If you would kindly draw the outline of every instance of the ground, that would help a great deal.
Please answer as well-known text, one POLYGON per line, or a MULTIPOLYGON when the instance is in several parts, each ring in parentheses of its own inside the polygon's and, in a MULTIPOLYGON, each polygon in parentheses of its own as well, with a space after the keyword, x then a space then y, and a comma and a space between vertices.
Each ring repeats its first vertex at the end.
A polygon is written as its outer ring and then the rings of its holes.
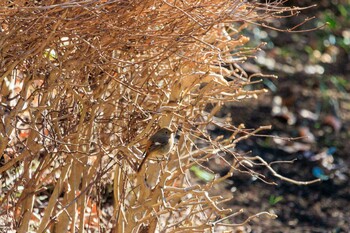
MULTIPOLYGON (((273 164, 273 168, 285 177, 304 181, 320 178, 321 182, 305 186, 288 183, 275 177, 266 169, 260 169, 268 181, 274 181, 278 185, 270 185, 248 176, 238 173, 232 177, 232 184, 226 186, 226 191, 233 193, 233 199, 228 205, 235 210, 244 209, 245 213, 234 220, 238 222, 253 214, 263 211, 268 211, 277 214, 278 218, 273 220, 263 217, 251 221, 245 229, 246 232, 350 232, 350 214, 348 210, 350 203, 349 169, 350 159, 349 153, 350 149, 350 53, 350 5, 344 1, 316 1, 319 5, 300 14, 298 19, 285 19, 278 27, 289 28, 307 17, 316 16, 316 20, 304 24, 301 29, 317 27, 328 21, 326 26, 319 29, 300 33, 277 32, 265 28, 255 29, 248 33, 262 42, 267 42, 266 46, 256 59, 251 59, 242 65, 248 73, 259 72, 278 75, 280 79, 264 79, 260 85, 255 85, 254 88, 265 88, 269 90, 267 94, 259 96, 257 100, 235 103, 231 106, 226 106, 222 113, 230 113, 235 116, 233 121, 236 125, 243 123, 249 128, 256 128, 262 125, 272 125, 272 130, 262 132, 273 137, 253 137, 237 145, 237 150, 250 156, 259 155, 268 162, 277 161, 291 161, 295 159, 294 163, 273 164), (284 140, 280 138, 293 139, 295 140, 284 140)), ((291 1, 291 5, 309 4, 313 1, 291 1)))

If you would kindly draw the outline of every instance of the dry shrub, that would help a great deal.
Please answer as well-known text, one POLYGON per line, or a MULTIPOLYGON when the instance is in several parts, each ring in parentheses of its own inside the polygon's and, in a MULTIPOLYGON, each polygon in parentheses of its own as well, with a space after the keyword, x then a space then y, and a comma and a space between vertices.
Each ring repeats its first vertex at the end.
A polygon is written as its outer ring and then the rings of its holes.
MULTIPOLYGON (((215 117, 224 104, 255 96, 265 90, 248 91, 243 88, 249 84, 251 79, 238 65, 255 51, 244 46, 250 39, 242 35, 242 29, 252 23, 266 22, 272 17, 284 17, 295 14, 298 8, 284 8, 281 1, 262 3, 234 0, 181 1, 171 0, 93 0, 71 1, 56 0, 36 1, 8 0, 0 6, 1 35, 0 40, 1 113, 0 134, 1 168, 1 221, 9 229, 16 229, 20 232, 37 231, 59 232, 92 230, 123 232, 173 232, 178 231, 185 232, 215 230, 232 214, 232 210, 222 208, 219 204, 225 201, 224 197, 208 195, 213 186, 232 176, 237 168, 252 171, 255 161, 264 162, 258 157, 247 157, 237 154, 234 149, 236 143, 268 127, 250 131, 244 129, 244 125, 237 126, 231 125, 230 115, 223 119, 215 117), (140 162, 145 141, 157 128, 167 126, 178 132, 178 140, 168 159, 146 163, 147 169, 138 173, 134 170, 140 162), (200 165, 215 158, 220 159, 232 167, 225 177, 217 177, 201 185, 193 183, 189 171, 191 167, 200 165), (114 206, 109 208, 100 192, 110 187, 114 177, 114 206), (213 138, 207 133, 208 124, 228 131, 230 136, 213 138), (230 160, 224 159, 223 154, 232 156, 230 160)), ((275 172, 266 162, 265 166, 275 172)))

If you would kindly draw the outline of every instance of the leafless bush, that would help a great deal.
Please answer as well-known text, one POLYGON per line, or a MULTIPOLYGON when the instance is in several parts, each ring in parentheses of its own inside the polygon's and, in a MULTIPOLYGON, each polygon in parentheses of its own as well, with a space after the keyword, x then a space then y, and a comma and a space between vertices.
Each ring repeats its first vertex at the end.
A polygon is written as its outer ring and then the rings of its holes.
MULTIPOLYGON (((97 0, 65 1, 61 0, 34 1, 10 0, 0 6, 1 35, 0 40, 1 113, 0 134, 1 167, 0 220, 9 229, 16 229, 20 232, 37 231, 59 232, 93 230, 123 232, 173 232, 178 231, 185 232, 213 230, 220 226, 227 218, 235 215, 231 210, 218 207, 224 200, 221 196, 209 196, 209 190, 216 184, 230 177, 240 167, 249 167, 248 171, 252 171, 256 160, 265 163, 258 157, 247 157, 237 154, 234 149, 236 143, 268 127, 262 127, 254 131, 245 130, 244 125, 237 126, 231 125, 230 116, 222 119, 215 117, 224 104, 246 98, 252 98, 266 90, 247 91, 243 88, 250 83, 250 77, 238 66, 256 50, 244 46, 250 39, 242 35, 241 30, 251 23, 267 23, 270 18, 291 16, 297 13, 298 8, 286 8, 282 6, 283 1, 275 1, 262 4, 254 1, 226 0, 183 1, 169 0, 97 0), (135 173, 135 167, 141 162, 144 142, 157 128, 166 126, 178 131, 179 138, 168 159, 156 162, 148 161, 145 172, 135 173), (218 177, 202 185, 194 184, 189 177, 189 169, 213 158, 221 158, 220 153, 232 156, 231 169, 225 177, 218 177), (101 189, 105 188, 114 181, 114 203, 113 212, 101 203, 101 189), (209 123, 229 132, 231 136, 212 138, 206 130, 209 123)), ((265 166, 275 172, 266 162, 265 166)))

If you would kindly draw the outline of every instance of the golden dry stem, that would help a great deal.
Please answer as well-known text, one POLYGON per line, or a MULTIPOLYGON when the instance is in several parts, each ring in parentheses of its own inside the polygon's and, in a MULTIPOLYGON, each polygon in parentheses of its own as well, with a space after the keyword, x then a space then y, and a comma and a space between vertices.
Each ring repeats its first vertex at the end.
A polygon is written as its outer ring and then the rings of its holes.
POLYGON ((135 232, 145 230, 149 232, 185 232, 214 230, 233 212, 218 205, 225 199, 209 195, 211 187, 232 175, 237 167, 251 164, 250 159, 236 154, 234 147, 237 142, 259 131, 249 132, 242 127, 231 126, 230 115, 223 119, 215 117, 224 104, 255 96, 265 90, 248 91, 243 88, 250 83, 250 79, 238 65, 256 50, 244 46, 250 39, 242 34, 242 30, 251 23, 258 23, 288 12, 292 15, 299 9, 282 7, 282 0, 264 4, 239 0, 191 0, 187 1, 169 0, 95 0, 70 1, 58 0, 35 1, 11 0, 0 3, 0 117, 1 186, 0 201, 0 223, 4 221, 9 230, 15 229, 19 232, 75 232, 94 231, 135 232), (147 167, 140 173, 135 172, 135 168, 141 161, 142 147, 149 136, 159 128, 166 125, 177 131, 179 138, 168 159, 156 162, 146 161, 147 167), (223 153, 232 155, 231 170, 227 176, 215 179, 203 185, 193 184, 188 170, 223 153), (207 131, 207 125, 215 125, 231 133, 230 137, 211 138, 207 131), (115 206, 108 206, 108 198, 101 193, 110 194, 113 188, 115 206))

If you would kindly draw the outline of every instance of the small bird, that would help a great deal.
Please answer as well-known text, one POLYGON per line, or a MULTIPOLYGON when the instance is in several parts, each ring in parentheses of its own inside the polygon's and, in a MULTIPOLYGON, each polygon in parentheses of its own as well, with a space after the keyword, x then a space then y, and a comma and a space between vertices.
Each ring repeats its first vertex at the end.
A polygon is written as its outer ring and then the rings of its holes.
POLYGON ((147 143, 146 148, 144 154, 144 158, 140 164, 138 168, 138 172, 140 171, 143 165, 147 159, 151 158, 155 158, 159 156, 163 156, 170 152, 173 146, 174 142, 174 137, 173 133, 169 128, 165 127, 166 128, 162 128, 156 132, 153 136, 151 136, 147 143))

